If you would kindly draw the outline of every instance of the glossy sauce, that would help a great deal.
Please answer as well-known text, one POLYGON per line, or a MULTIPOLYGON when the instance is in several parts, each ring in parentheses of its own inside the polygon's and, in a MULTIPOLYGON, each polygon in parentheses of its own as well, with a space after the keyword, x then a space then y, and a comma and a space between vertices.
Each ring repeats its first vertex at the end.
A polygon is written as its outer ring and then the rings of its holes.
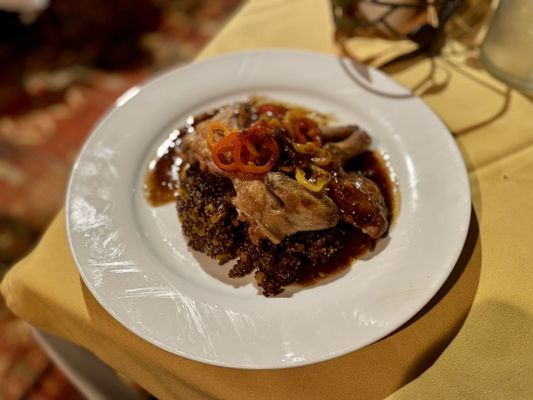
MULTIPOLYGON (((155 159, 151 161, 145 182, 145 195, 148 202, 153 206, 159 206, 174 202, 179 178, 179 171, 182 161, 176 154, 176 147, 180 145, 182 136, 187 132, 193 132, 196 124, 212 116, 213 112, 187 118, 187 124, 182 128, 173 131, 159 148, 155 159)), ((350 266, 352 262, 374 248, 377 241, 355 228, 350 230, 344 248, 337 252, 329 262, 315 267, 309 266, 304 272, 298 283, 306 285, 315 283, 321 279, 340 272, 350 266)), ((355 171, 373 180, 380 188, 385 199, 389 211, 389 229, 394 220, 399 201, 397 187, 386 159, 379 153, 375 151, 367 151, 354 159, 344 168, 348 171, 355 171)))
POLYGON ((390 212, 389 219, 389 224, 393 222, 398 204, 397 193, 397 184, 390 168, 387 157, 386 157, 375 151, 367 151, 350 161, 344 168, 348 171, 353 171, 361 174, 375 182, 379 187, 384 197, 386 205, 390 212))
MULTIPOLYGON (((348 234, 344 248, 337 252, 327 263, 317 266, 307 266, 298 282, 299 284, 308 285, 316 284, 318 281, 327 277, 341 272, 351 265, 353 261, 375 248, 376 241, 358 229, 352 228, 348 234)), ((391 170, 383 156, 379 153, 375 151, 367 151, 354 159, 344 168, 348 171, 352 171, 357 172, 373 180, 379 187, 385 199, 389 213, 388 219, 389 225, 389 229, 394 220, 399 201, 398 196, 396 183, 391 175, 391 170)))
POLYGON ((153 206, 160 206, 174 201, 177 188, 179 168, 182 160, 178 157, 175 151, 176 147, 180 144, 181 130, 175 130, 159 148, 158 153, 158 158, 154 160, 150 163, 149 170, 146 176, 144 188, 146 200, 153 206))
POLYGON ((176 152, 176 148, 180 145, 182 136, 186 133, 193 133, 197 124, 213 116, 215 111, 208 112, 188 117, 185 126, 179 129, 172 131, 164 142, 159 147, 157 151, 156 158, 151 161, 146 175, 144 188, 145 196, 150 205, 155 207, 164 205, 175 201, 179 177, 179 172, 182 161, 176 152))

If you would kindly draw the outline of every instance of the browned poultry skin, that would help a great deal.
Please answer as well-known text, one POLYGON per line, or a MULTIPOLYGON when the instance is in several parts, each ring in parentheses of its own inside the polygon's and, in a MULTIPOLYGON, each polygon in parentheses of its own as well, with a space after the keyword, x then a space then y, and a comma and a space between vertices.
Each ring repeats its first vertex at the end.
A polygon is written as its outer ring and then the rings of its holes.
POLYGON ((296 181, 281 173, 269 173, 257 176, 243 173, 230 173, 220 170, 213 161, 210 150, 207 145, 206 132, 208 123, 216 121, 222 123, 230 129, 238 128, 247 123, 243 110, 235 106, 228 106, 223 108, 210 119, 198 124, 195 133, 185 135, 179 148, 180 156, 186 163, 192 164, 197 162, 202 170, 207 171, 213 174, 226 176, 231 179, 236 192, 236 196, 233 202, 239 213, 240 219, 248 222, 250 226, 249 233, 251 240, 257 243, 260 238, 267 238, 273 243, 277 244, 286 236, 301 231, 319 230, 335 226, 339 219, 338 209, 331 199, 324 194, 316 196, 308 192, 296 181))
POLYGON ((328 142, 325 146, 332 154, 340 174, 329 184, 328 193, 313 194, 308 191, 295 180, 282 173, 272 172, 262 175, 221 171, 213 161, 211 153, 207 145, 207 127, 210 122, 220 122, 230 129, 244 128, 249 122, 246 110, 242 104, 222 107, 211 119, 198 123, 194 133, 185 135, 179 148, 179 155, 186 164, 198 163, 201 169, 220 176, 225 176, 231 179, 236 193, 233 203, 238 211, 239 218, 250 225, 249 232, 250 239, 257 244, 261 238, 266 238, 275 244, 280 243, 283 238, 296 232, 326 229, 335 226, 340 218, 361 229, 371 237, 378 238, 388 229, 387 210, 382 194, 375 183, 361 176, 343 174, 342 167, 346 162, 369 149, 371 142, 370 136, 356 125, 322 128, 323 137, 328 142))
POLYGON ((308 192, 295 180, 279 172, 266 173, 263 180, 257 179, 250 180, 235 178, 233 182, 237 194, 233 202, 239 213, 239 217, 250 224, 249 233, 250 239, 256 243, 263 237, 267 237, 272 243, 277 244, 286 236, 302 231, 309 231, 325 229, 335 226, 339 219, 339 213, 336 205, 329 197, 324 194, 315 195, 308 192))
POLYGON ((330 183, 328 187, 328 194, 339 208, 342 220, 357 227, 372 238, 377 239, 383 236, 386 232, 388 228, 388 212, 384 198, 378 186, 371 180, 359 174, 354 173, 350 173, 335 177, 330 183))
POLYGON ((331 141, 325 145, 332 154, 339 172, 328 185, 328 194, 339 208, 342 220, 360 229, 371 237, 376 239, 382 236, 388 230, 388 210, 383 196, 377 184, 361 175, 353 173, 345 174, 342 167, 345 163, 369 149, 371 142, 371 138, 365 131, 354 125, 332 128, 323 131, 325 140, 333 140, 344 137, 341 141, 331 141))
POLYGON ((355 125, 345 125, 341 126, 321 126, 320 128, 322 135, 323 139, 327 142, 334 141, 339 141, 345 139, 353 133, 354 131, 359 130, 359 127, 355 125))
POLYGON ((227 174, 216 166, 212 158, 211 152, 207 144, 207 127, 210 122, 219 122, 223 124, 230 130, 240 128, 247 124, 244 106, 241 104, 222 107, 213 117, 198 124, 195 129, 195 132, 185 135, 182 139, 181 144, 178 149, 179 155, 187 164, 193 164, 197 161, 202 171, 207 171, 213 174, 218 175, 226 176, 227 174))
POLYGON ((352 130, 351 134, 341 141, 333 142, 328 142, 325 146, 332 154, 336 162, 341 166, 351 159, 369 149, 372 141, 371 137, 363 130, 356 126, 350 126, 348 127, 339 127, 339 132, 346 134, 347 128, 351 128, 352 130))

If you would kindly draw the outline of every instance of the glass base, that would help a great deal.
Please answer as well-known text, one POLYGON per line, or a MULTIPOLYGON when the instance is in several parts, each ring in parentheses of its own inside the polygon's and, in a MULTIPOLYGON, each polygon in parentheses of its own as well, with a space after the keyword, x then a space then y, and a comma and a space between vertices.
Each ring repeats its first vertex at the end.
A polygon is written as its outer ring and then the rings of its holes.
POLYGON ((480 58, 482 63, 486 70, 490 72, 494 76, 498 79, 507 84, 511 87, 520 91, 529 96, 533 95, 533 81, 530 80, 528 81, 521 80, 509 75, 494 65, 481 49, 480 54, 480 58))

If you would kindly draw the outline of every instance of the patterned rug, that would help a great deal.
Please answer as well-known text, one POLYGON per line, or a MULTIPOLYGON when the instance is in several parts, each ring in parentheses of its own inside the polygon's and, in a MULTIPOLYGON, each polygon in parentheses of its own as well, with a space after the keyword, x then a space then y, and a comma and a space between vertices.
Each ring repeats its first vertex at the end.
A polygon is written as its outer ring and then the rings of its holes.
MULTIPOLYGON (((163 68, 190 61, 235 11, 243 0, 113 0, 52 0, 48 8, 34 20, 21 22, 19 15, 0 11, 0 277, 19 259, 29 252, 51 220, 64 203, 65 190, 71 166, 84 140, 99 117, 127 88, 149 77, 163 68)), ((0 400, 23 399, 79 399, 79 395, 34 341, 26 324, 11 315, 0 300, 0 400)))

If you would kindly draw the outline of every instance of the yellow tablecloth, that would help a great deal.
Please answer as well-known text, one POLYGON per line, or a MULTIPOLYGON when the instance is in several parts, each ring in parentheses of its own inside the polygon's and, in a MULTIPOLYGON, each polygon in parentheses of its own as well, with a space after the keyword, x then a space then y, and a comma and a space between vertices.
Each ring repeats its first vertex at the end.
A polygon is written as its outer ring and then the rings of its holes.
MULTIPOLYGON (((386 70, 392 77, 421 96, 446 123, 455 136, 468 166, 473 202, 473 216, 465 249, 451 277, 430 304, 403 328, 379 342, 347 355, 320 364, 284 370, 254 371, 221 368, 202 364, 172 355, 149 344, 125 329, 103 310, 82 284, 68 248, 62 212, 55 220, 36 249, 9 272, 2 283, 1 289, 12 311, 35 326, 86 347, 114 368, 143 386, 159 398, 192 399, 220 398, 229 399, 377 399, 389 396, 393 399, 520 399, 533 398, 533 250, 533 210, 533 107, 530 99, 496 81, 477 65, 475 56, 457 43, 446 47, 444 54, 433 60, 419 60, 386 70)), ((332 18, 328 0, 253 0, 248 2, 202 54, 202 58, 242 49, 268 47, 287 47, 334 53, 332 18)), ((357 40, 350 46, 360 54, 370 54, 378 48, 375 41, 357 40)))

